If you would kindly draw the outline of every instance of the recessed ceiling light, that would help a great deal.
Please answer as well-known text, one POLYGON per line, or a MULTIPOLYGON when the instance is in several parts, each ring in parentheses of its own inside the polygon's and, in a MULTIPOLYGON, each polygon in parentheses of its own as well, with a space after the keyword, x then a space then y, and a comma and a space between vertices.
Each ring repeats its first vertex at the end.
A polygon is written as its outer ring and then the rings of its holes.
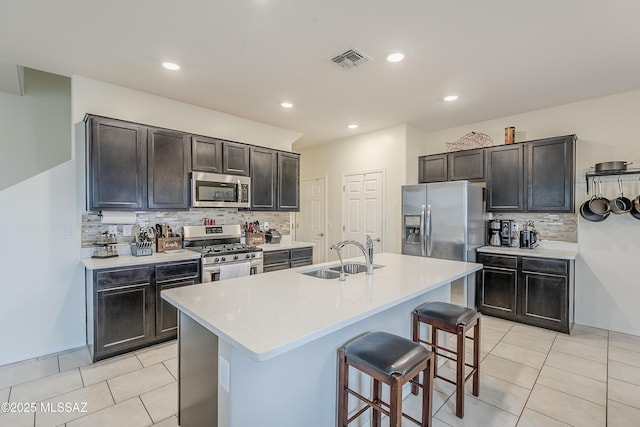
POLYGON ((387 56, 386 59, 389 62, 393 62, 393 63, 402 61, 405 57, 406 56, 402 53, 398 52, 394 53, 393 53, 387 56))
POLYGON ((280 103, 281 107, 286 108, 288 109, 293 107, 293 103, 285 101, 285 102, 280 103))
POLYGON ((456 95, 450 95, 443 98, 445 102, 446 101, 449 102, 454 101, 458 99, 458 96, 456 95))
POLYGON ((350 129, 357 129, 359 127, 358 124, 349 124, 347 127, 350 129))
POLYGON ((181 67, 177 64, 173 62, 166 61, 162 63, 162 66, 166 69, 174 71, 181 69, 179 68, 181 67))

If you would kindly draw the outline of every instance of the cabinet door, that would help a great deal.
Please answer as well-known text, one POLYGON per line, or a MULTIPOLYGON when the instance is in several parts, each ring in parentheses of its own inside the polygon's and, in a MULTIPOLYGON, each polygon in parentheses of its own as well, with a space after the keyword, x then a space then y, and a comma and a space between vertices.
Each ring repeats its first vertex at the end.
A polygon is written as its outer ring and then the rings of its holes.
POLYGON ((299 211, 299 154, 279 152, 278 155, 277 192, 277 210, 282 211, 299 211))
POLYGON ((251 147, 251 210, 276 210, 277 162, 277 152, 270 149, 258 147, 251 147))
POLYGON ((223 141, 223 165, 222 167, 223 173, 237 175, 249 176, 249 155, 250 147, 247 145, 227 141, 223 141))
POLYGON ((174 280, 157 281, 156 284, 155 314, 156 318, 156 338, 172 338, 177 336, 177 325, 178 311, 174 306, 161 297, 161 292, 164 290, 196 284, 199 280, 194 277, 190 278, 185 278, 174 280))
POLYGON ((513 144, 508 146, 493 147, 486 150, 487 162, 486 160, 487 172, 487 211, 500 212, 522 212, 524 208, 524 199, 523 195, 524 181, 523 144, 513 144))
POLYGON ((192 136, 192 170, 213 173, 222 173, 222 160, 223 156, 222 149, 222 141, 217 139, 200 136, 192 136))
POLYGON ((484 150, 480 149, 476 149, 474 150, 470 150, 448 153, 448 180, 484 180, 484 150))
POLYGON ((545 327, 567 333, 569 332, 568 317, 568 280, 566 276, 562 276, 535 272, 523 271, 520 284, 519 297, 519 316, 523 322, 537 326, 545 327))
POLYGON ((558 138, 552 138, 526 143, 525 160, 527 175, 527 202, 526 209, 530 212, 574 212, 574 199, 573 192, 575 145, 573 136, 558 138))
POLYGON ((499 317, 513 320, 516 318, 517 302, 517 291, 518 275, 516 269, 505 269, 485 266, 480 275, 478 298, 478 307, 481 312, 499 317))
POLYGON ((147 152, 146 147, 147 141, 146 128, 135 124, 106 118, 92 117, 87 120, 87 133, 89 172, 89 210, 99 210, 104 208, 117 209, 144 209, 146 200, 147 164, 147 152))
POLYGON ((94 359, 98 360, 122 352, 140 347, 153 340, 155 331, 154 324, 153 299, 151 292, 151 284, 146 282, 102 289, 98 289, 95 301, 95 355, 94 359))
POLYGON ((188 175, 190 168, 190 147, 187 134, 158 129, 149 129, 148 148, 148 209, 189 209, 189 185, 188 175))
POLYGON ((438 155, 422 156, 418 157, 418 177, 419 183, 440 182, 448 180, 448 165, 447 154, 436 154, 438 155))

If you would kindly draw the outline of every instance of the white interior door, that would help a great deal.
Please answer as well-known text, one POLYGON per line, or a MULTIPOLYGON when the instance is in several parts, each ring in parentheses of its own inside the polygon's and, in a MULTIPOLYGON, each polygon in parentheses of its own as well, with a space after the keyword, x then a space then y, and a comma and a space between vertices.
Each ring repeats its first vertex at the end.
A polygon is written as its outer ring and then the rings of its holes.
MULTIPOLYGON (((367 234, 374 240, 374 254, 384 252, 383 229, 383 189, 384 175, 382 170, 372 172, 348 174, 343 176, 343 240, 354 240, 365 244, 367 234)), ((352 245, 346 245, 342 252, 344 258, 362 256, 361 250, 352 245)))
POLYGON ((315 243, 313 254, 314 263, 326 262, 327 254, 326 208, 326 177, 321 178, 305 179, 300 181, 300 210, 296 215, 296 240, 315 243))

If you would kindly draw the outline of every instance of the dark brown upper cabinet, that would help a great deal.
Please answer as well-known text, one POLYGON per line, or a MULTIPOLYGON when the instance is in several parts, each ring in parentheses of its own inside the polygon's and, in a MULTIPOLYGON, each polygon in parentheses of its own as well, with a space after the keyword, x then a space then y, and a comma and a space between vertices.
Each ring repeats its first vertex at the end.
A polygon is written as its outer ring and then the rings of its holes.
POLYGON ((223 152, 222 154, 223 141, 218 139, 202 136, 192 136, 192 170, 197 171, 222 174, 222 164, 223 152))
POLYGON ((189 136, 183 133, 159 129, 150 128, 148 132, 148 209, 189 209, 189 179, 188 175, 191 168, 190 157, 191 152, 189 142, 189 136))
POLYGON ((526 212, 574 212, 574 191, 575 161, 575 136, 570 136, 532 141, 525 144, 525 154, 524 158, 527 174, 526 212))
POLYGON ((120 210, 173 209, 189 209, 189 177, 191 152, 188 135, 180 132, 154 128, 120 120, 88 115, 86 119, 87 144, 88 148, 88 210, 112 209, 120 210))
POLYGON ((448 170, 448 163, 447 154, 435 154, 437 155, 420 156, 418 159, 418 177, 419 183, 440 182, 447 181, 448 177, 447 168, 448 170))
POLYGON ((252 195, 251 200, 252 210, 299 211, 299 154, 284 152, 261 147, 251 147, 251 189, 252 195))
POLYGON ((147 196, 147 127, 132 123, 100 117, 88 117, 86 123, 86 130, 88 153, 88 210, 113 209, 140 210, 145 208, 147 196))
POLYGON ((437 182, 459 180, 484 180, 484 151, 481 149, 473 149, 447 153, 424 156, 419 156, 419 183, 437 182))
POLYGON ((485 177, 484 169, 485 165, 483 149, 472 149, 448 153, 448 180, 483 180, 485 177))
POLYGON ((487 211, 498 212, 522 212, 524 209, 524 196, 523 192, 524 184, 523 144, 512 144, 510 145, 497 146, 488 148, 486 153, 487 159, 487 211))
POLYGON ((277 178, 277 152, 271 149, 260 147, 251 147, 251 210, 277 210, 276 194, 277 178))
POLYGON ((250 146, 243 144, 227 141, 223 141, 222 173, 227 174, 231 174, 236 175, 249 176, 250 169, 249 158, 250 146))
POLYGON ((487 148, 487 210, 494 212, 545 212, 568 213, 574 212, 575 143, 575 134, 501 146, 487 148))
POLYGON ((278 152, 278 163, 277 200, 277 207, 279 211, 299 211, 299 155, 294 153, 278 152))

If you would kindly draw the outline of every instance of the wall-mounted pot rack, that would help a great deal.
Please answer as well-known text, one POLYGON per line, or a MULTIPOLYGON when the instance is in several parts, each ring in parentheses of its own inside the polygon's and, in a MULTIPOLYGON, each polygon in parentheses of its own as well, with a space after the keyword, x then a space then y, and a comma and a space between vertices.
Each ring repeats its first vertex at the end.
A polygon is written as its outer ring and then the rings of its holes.
POLYGON ((587 172, 585 174, 586 186, 587 194, 591 193, 590 192, 590 186, 589 181, 591 178, 607 176, 613 176, 620 177, 626 175, 640 175, 640 169, 633 169, 628 169, 623 171, 619 171, 587 172))

